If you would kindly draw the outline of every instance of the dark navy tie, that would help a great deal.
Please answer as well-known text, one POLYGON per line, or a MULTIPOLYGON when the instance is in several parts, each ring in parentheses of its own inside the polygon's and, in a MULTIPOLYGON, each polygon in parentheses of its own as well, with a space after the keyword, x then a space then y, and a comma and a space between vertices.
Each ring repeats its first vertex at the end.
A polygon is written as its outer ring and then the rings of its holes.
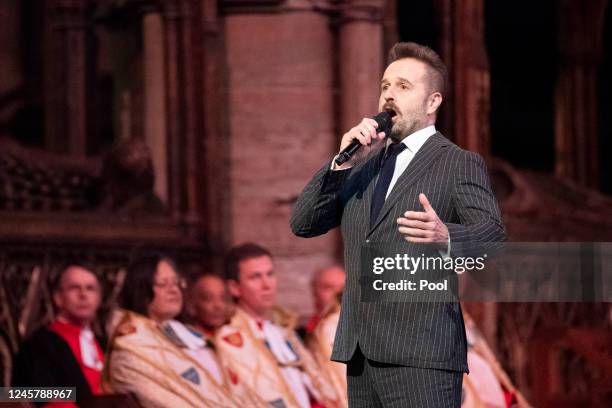
POLYGON ((403 150, 407 148, 406 144, 399 142, 401 143, 392 143, 387 148, 380 173, 374 190, 372 204, 371 208, 370 225, 373 225, 377 218, 383 206, 389 186, 393 176, 397 157, 403 150))

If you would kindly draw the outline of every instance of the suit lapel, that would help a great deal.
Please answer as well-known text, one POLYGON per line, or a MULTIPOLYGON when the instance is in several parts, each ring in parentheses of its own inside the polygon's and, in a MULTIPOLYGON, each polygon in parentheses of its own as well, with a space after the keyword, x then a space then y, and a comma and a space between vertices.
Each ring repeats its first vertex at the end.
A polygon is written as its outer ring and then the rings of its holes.
MULTIPOLYGON (((369 230, 368 236, 373 232, 385 217, 390 210, 413 184, 420 179, 436 160, 446 146, 450 143, 438 132, 429 138, 419 150, 406 169, 398 179, 389 195, 385 201, 378 217, 369 230)), ((371 202, 373 191, 373 186, 369 186, 369 202, 371 202)), ((370 214, 370 207, 368 207, 367 214, 370 214)))

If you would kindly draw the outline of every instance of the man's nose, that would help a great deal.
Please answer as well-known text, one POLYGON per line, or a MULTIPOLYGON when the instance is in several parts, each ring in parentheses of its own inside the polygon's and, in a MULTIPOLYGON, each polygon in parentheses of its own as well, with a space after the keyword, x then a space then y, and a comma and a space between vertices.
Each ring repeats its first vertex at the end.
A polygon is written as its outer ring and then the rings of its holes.
POLYGON ((391 87, 387 87, 389 88, 382 90, 381 95, 382 97, 386 102, 394 100, 394 94, 391 87))

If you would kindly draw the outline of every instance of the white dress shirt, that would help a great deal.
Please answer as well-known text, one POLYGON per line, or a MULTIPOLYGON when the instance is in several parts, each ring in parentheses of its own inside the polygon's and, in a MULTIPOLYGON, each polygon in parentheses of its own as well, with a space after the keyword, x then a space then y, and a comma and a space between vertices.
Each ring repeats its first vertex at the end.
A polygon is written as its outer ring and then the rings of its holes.
MULTIPOLYGON (((411 134, 403 139, 402 143, 408 147, 400 153, 397 157, 394 172, 385 197, 387 199, 389 195, 400 176, 405 171, 416 154, 427 140, 436 133, 436 129, 434 125, 430 125, 411 134)), ((392 143, 392 139, 387 139, 387 146, 392 143)))
POLYGON ((102 371, 104 365, 99 356, 94 333, 89 327, 86 327, 81 330, 79 337, 79 342, 81 353, 82 361, 85 366, 93 369, 98 371, 102 371))

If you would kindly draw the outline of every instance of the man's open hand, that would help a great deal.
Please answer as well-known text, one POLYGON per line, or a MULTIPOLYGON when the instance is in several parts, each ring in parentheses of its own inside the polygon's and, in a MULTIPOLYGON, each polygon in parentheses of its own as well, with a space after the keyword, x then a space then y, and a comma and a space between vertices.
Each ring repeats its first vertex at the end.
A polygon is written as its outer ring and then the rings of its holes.
POLYGON ((397 218, 398 230, 403 236, 406 241, 417 243, 442 243, 446 244, 448 241, 448 229, 445 224, 441 221, 432 207, 425 195, 422 192, 419 196, 419 200, 424 210, 423 212, 413 211, 408 211, 404 213, 404 217, 397 218))

